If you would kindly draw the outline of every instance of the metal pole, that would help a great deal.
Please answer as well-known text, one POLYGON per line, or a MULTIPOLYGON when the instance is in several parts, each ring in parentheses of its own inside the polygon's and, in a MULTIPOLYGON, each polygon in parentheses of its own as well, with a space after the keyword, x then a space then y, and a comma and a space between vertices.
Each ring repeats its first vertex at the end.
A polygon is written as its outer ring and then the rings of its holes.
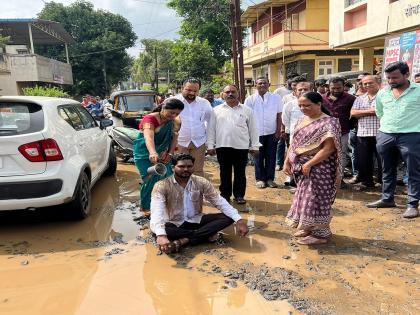
POLYGON ((155 56, 155 78, 156 88, 156 92, 159 93, 158 84, 158 67, 157 50, 155 46, 154 50, 155 56))
POLYGON ((237 51, 239 59, 238 62, 239 81, 240 95, 240 99, 242 103, 244 102, 245 98, 245 91, 244 72, 243 53, 243 49, 242 30, 240 18, 240 0, 235 0, 235 22, 237 37, 237 51))
POLYGON ((108 94, 107 80, 106 65, 105 53, 101 54, 103 55, 103 75, 105 87, 105 95, 108 94))
POLYGON ((236 0, 231 0, 230 7, 230 24, 231 28, 232 46, 232 55, 234 71, 234 81, 235 85, 239 88, 238 66, 237 45, 236 41, 237 42, 236 38, 237 34, 235 27, 235 16, 236 18, 235 11, 235 6, 234 1, 236 0))
POLYGON ((28 27, 29 35, 31 50, 31 54, 32 54, 36 53, 34 51, 34 45, 33 41, 32 32, 31 23, 28 23, 28 27))
POLYGON ((68 47, 66 42, 65 44, 65 50, 66 56, 67 64, 69 64, 69 60, 68 47))

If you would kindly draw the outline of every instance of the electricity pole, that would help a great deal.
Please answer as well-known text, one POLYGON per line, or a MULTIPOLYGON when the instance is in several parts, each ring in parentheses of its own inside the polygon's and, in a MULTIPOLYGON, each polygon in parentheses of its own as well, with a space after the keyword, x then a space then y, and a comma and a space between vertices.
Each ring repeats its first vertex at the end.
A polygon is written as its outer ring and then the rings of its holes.
POLYGON ((231 0, 230 5, 231 21, 230 19, 232 38, 232 56, 234 68, 234 73, 235 85, 238 85, 239 91, 240 100, 243 104, 245 97, 244 70, 243 61, 243 54, 242 31, 240 17, 240 0, 231 0))
POLYGON ((237 87, 239 87, 238 66, 237 50, 236 37, 237 34, 235 25, 236 25, 235 21, 236 19, 235 6, 234 1, 236 0, 231 0, 230 7, 230 24, 231 28, 232 46, 232 53, 233 65, 234 71, 233 69, 234 77, 234 82, 237 87))
POLYGON ((158 65, 157 50, 155 46, 154 50, 155 58, 155 79, 156 89, 156 93, 159 93, 158 84, 158 65))

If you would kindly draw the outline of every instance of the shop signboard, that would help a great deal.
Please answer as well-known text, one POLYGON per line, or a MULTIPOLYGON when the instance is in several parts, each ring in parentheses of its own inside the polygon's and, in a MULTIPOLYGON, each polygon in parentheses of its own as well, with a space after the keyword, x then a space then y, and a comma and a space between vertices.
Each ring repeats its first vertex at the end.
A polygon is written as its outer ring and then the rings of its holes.
MULTIPOLYGON (((420 29, 418 30, 409 32, 396 35, 390 35, 385 38, 384 59, 383 69, 385 69, 390 63, 398 61, 402 61, 407 63, 410 69, 410 80, 413 81, 415 73, 420 73, 420 29)), ((386 78, 384 72, 383 71, 382 76, 385 81, 386 78)))

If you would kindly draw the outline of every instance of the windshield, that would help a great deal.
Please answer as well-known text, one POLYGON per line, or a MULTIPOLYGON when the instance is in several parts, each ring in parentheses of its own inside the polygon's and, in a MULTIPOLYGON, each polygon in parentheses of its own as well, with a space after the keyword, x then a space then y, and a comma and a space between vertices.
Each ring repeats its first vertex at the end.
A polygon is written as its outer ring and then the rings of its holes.
POLYGON ((122 104, 126 111, 149 111, 153 110, 154 106, 154 95, 126 95, 124 96, 119 96, 119 103, 122 104))

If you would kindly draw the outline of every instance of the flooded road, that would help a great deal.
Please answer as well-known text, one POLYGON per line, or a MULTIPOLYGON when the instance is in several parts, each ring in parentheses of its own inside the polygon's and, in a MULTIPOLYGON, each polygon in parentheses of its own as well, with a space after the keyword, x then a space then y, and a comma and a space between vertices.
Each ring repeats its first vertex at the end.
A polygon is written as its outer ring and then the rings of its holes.
MULTIPOLYGON (((347 190, 340 191, 334 207, 334 217, 332 223, 333 239, 329 244, 316 247, 298 246, 284 220, 292 198, 286 189, 272 189, 256 190, 253 186, 253 168, 248 168, 247 204, 238 208, 252 230, 248 238, 235 237, 233 227, 225 229, 224 242, 187 248, 177 255, 159 255, 150 238, 146 220, 139 219, 140 214, 136 205, 138 198, 138 175, 134 165, 120 163, 116 177, 102 179, 93 189, 93 214, 84 221, 73 221, 62 215, 59 207, 37 211, 0 212, 0 314, 159 314, 163 315, 192 314, 204 315, 219 314, 420 314, 420 247, 419 240, 420 220, 401 219, 405 197, 401 194, 397 199, 400 208, 375 210, 364 208, 364 202, 378 199, 379 192, 364 193, 347 190)), ((218 168, 210 162, 206 166, 206 176, 218 186, 218 168)))

